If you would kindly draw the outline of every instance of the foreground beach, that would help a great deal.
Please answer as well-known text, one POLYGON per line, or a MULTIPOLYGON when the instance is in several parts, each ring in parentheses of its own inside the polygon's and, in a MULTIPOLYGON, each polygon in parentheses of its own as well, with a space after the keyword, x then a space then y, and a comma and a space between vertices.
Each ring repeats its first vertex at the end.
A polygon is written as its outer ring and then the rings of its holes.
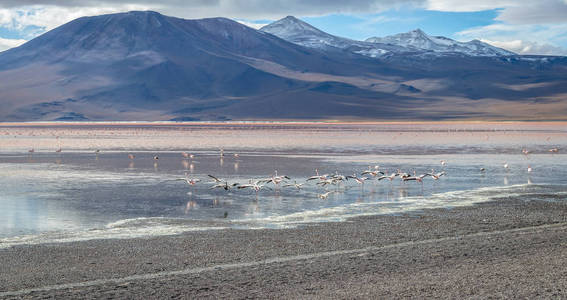
POLYGON ((125 298, 246 298, 334 298, 419 297, 497 297, 558 298, 567 296, 567 202, 559 196, 546 195, 546 201, 509 197, 468 207, 429 210, 395 216, 374 216, 351 219, 347 222, 314 224, 292 229, 268 230, 226 230, 195 232, 173 236, 123 240, 117 239, 15 247, 0 250, 0 297, 5 298, 125 298))

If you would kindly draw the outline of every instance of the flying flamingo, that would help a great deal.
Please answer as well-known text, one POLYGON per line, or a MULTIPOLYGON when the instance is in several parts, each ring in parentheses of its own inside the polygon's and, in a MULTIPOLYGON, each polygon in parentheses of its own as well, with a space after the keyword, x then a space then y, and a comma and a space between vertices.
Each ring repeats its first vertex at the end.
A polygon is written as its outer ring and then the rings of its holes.
POLYGON ((398 177, 398 173, 392 173, 388 176, 385 176, 385 175, 378 177, 377 180, 380 181, 384 179, 389 179, 391 182, 397 175, 398 177))
POLYGON ((318 194, 318 198, 322 199, 326 199, 330 194, 335 193, 337 192, 335 191, 328 191, 328 192, 320 194, 318 194))
POLYGON ((237 183, 229 184, 227 181, 219 179, 216 177, 212 175, 206 175, 208 176, 214 180, 212 183, 216 183, 209 189, 222 188, 228 191, 231 187, 234 187, 239 185, 239 183, 237 183))
POLYGON ((328 174, 324 174, 320 175, 317 168, 316 170, 315 168, 316 175, 314 176, 309 177, 306 181, 315 180, 325 180, 327 179, 329 175, 328 174))
POLYGON ((298 189, 299 190, 301 189, 304 184, 303 183, 299 183, 299 185, 295 180, 293 184, 287 184, 282 187, 294 187, 298 189))
POLYGON ((348 176, 348 178, 352 178, 353 179, 359 184, 363 185, 365 181, 369 179, 368 177, 357 177, 354 173, 352 176, 348 176))
MULTIPOLYGON (((426 176, 431 176, 433 179, 438 180, 440 177, 445 175, 446 174, 445 171, 440 171, 442 172, 435 173, 433 169, 432 172, 433 173, 422 174, 426 176)), ((420 176, 422 176, 421 174, 420 176)))
POLYGON ((260 184, 263 181, 259 180, 254 182, 252 183, 253 182, 248 183, 250 184, 238 185, 238 189, 253 188, 251 189, 255 190, 256 194, 263 188, 265 188, 270 189, 270 188, 260 184))

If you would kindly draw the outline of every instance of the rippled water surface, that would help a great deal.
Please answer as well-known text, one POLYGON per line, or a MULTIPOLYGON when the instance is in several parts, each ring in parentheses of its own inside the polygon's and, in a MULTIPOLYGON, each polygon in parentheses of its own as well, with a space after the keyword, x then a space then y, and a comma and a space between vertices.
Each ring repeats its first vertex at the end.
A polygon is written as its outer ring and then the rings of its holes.
POLYGON ((529 200, 546 201, 565 201, 567 197, 567 130, 566 124, 481 123, 475 124, 213 124, 172 125, 38 125, 0 126, 0 248, 18 244, 66 241, 102 238, 124 238, 179 233, 194 230, 226 228, 279 228, 317 221, 341 221, 350 216, 374 214, 395 214, 428 208, 461 206, 519 195, 529 200), (437 180, 427 176, 422 183, 369 179, 362 185, 352 180, 336 186, 320 186, 304 180, 317 170, 321 173, 358 174, 376 166, 388 175, 399 170, 412 174, 443 171, 447 174, 437 180), (208 173, 232 182, 242 183, 272 176, 275 171, 292 179, 288 182, 304 183, 301 188, 267 185, 271 188, 258 191, 210 189, 208 173), (185 173, 202 180, 192 187, 180 179, 185 173), (183 151, 196 155, 193 159, 181 156, 183 151), (220 159, 219 148, 224 149, 224 158, 220 159))

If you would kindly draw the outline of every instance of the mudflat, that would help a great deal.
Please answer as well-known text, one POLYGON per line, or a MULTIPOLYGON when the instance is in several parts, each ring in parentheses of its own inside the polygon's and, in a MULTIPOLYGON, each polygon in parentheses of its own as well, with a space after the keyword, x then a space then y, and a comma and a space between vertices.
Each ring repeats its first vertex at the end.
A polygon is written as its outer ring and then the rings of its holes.
POLYGON ((112 239, 67 243, 21 246, 0 250, 0 297, 5 298, 166 298, 300 298, 457 297, 461 298, 496 297, 561 298, 567 295, 567 202, 558 195, 554 201, 539 201, 511 197, 467 207, 428 210, 399 215, 357 217, 346 222, 313 224, 291 229, 238 230, 234 229, 193 232, 180 235, 137 239, 112 239))

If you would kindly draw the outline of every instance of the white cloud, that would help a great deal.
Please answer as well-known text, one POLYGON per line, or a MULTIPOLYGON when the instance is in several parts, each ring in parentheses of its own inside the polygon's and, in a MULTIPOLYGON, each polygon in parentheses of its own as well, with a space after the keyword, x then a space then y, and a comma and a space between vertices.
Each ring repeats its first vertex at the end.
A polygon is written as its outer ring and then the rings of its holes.
POLYGON ((565 42, 567 38, 566 34, 567 30, 567 24, 535 25, 526 24, 522 25, 502 24, 493 24, 491 25, 473 28, 456 33, 456 35, 468 40, 473 39, 477 39, 482 40, 499 47, 510 50, 519 54, 561 55, 567 55, 567 49, 557 46, 557 45, 565 42))
POLYGON ((426 8, 430 10, 450 12, 470 12, 512 7, 521 6, 526 4, 526 1, 510 0, 477 0, 473 1, 467 0, 427 0, 426 8))
POLYGON ((316 16, 337 13, 363 13, 367 14, 379 12, 404 5, 422 5, 425 0, 353 0, 349 1, 337 0, 253 0, 163 0, 159 1, 151 0, 56 0, 1 0, 0 6, 9 9, 18 9, 23 7, 36 6, 78 9, 91 8, 104 8, 124 11, 124 6, 138 6, 157 11, 170 15, 186 18, 198 18, 220 16, 241 19, 277 19, 287 15, 310 16, 316 16))
POLYGON ((529 3, 524 3, 523 5, 506 8, 500 14, 497 19, 510 24, 556 24, 567 23, 567 3, 563 0, 540 0, 529 3))
POLYGON ((19 46, 24 43, 26 42, 26 40, 20 39, 8 39, 0 38, 0 52, 15 47, 19 46))
POLYGON ((29 6, 12 9, 0 9, 0 26, 10 29, 18 30, 22 30, 29 26, 35 26, 49 30, 75 19, 84 16, 89 16, 133 10, 145 10, 147 7, 135 5, 125 5, 113 7, 72 7, 50 6, 29 6))
POLYGON ((515 53, 523 55, 560 55, 567 56, 567 49, 566 49, 548 44, 541 44, 534 42, 520 40, 500 41, 495 41, 491 40, 481 39, 481 41, 492 45, 498 47, 515 52, 515 53))
POLYGON ((545 0, 529 1, 507 0, 477 0, 473 1, 467 0, 427 0, 426 8, 430 10, 450 12, 473 12, 487 10, 500 9, 499 15, 496 19, 509 24, 539 24, 562 23, 567 23, 567 0, 545 0))
POLYGON ((394 21, 381 16, 367 17, 371 15, 393 8, 408 6, 424 8, 431 10, 451 12, 462 11, 477 11, 493 9, 500 9, 496 20, 502 23, 462 31, 456 34, 464 39, 482 39, 504 44, 522 40, 523 46, 514 48, 532 52, 539 51, 562 53, 563 49, 553 45, 567 45, 567 0, 542 0, 534 1, 500 0, 357 0, 350 1, 336 0, 165 0, 158 1, 151 0, 0 0, 0 27, 21 32, 23 38, 29 39, 45 30, 49 30, 79 17, 135 10, 154 10, 167 15, 185 18, 198 18, 222 16, 232 18, 252 28, 258 28, 264 25, 249 20, 275 20, 287 15, 306 16, 318 16, 332 14, 354 14, 362 15, 363 23, 350 27, 363 33, 371 26, 375 27, 382 23, 394 21), (28 28, 41 28, 36 31, 28 28))

